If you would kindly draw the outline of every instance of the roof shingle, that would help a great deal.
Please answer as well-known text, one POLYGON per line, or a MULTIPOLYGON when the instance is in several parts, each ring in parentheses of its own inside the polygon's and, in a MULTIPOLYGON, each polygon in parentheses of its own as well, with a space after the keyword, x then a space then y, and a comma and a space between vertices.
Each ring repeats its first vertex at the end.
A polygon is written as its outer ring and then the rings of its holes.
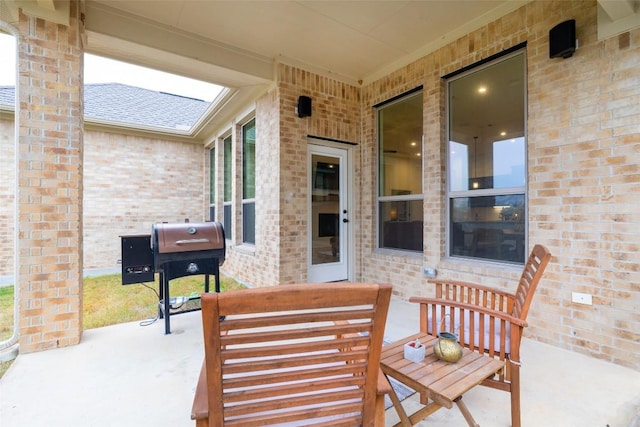
MULTIPOLYGON (((153 127, 183 131, 188 130, 193 126, 209 107, 210 103, 202 100, 115 83, 101 83, 97 84, 86 84, 84 88, 85 120, 96 120, 153 127)), ((0 86, 0 105, 13 110, 15 91, 14 86, 0 86)))

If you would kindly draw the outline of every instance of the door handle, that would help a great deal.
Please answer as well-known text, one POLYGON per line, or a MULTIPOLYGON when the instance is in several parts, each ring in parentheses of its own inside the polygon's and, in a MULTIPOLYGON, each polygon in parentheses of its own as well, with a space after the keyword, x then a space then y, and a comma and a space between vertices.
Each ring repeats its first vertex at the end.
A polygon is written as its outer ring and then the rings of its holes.
POLYGON ((344 223, 348 223, 350 221, 346 218, 343 218, 342 222, 344 223))

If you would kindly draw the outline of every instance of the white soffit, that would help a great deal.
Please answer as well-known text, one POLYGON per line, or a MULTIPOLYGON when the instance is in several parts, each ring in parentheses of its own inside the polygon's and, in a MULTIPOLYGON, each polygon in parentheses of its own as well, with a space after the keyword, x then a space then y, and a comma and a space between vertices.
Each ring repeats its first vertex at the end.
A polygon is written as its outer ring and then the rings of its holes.
MULTIPOLYGON (((396 0, 321 1, 317 0, 241 1, 203 1, 181 0, 164 1, 142 0, 115 1, 109 0, 85 0, 88 29, 97 32, 109 31, 113 36, 191 57, 198 55, 209 56, 204 60, 222 67, 227 66, 246 73, 252 73, 249 59, 269 61, 272 68, 278 63, 285 63, 353 84, 372 81, 411 62, 456 38, 526 4, 530 0, 438 0, 420 1, 396 0), (173 34, 179 34, 186 39, 190 37, 203 46, 209 45, 213 48, 208 52, 187 44, 176 45, 173 34), (130 25, 140 26, 131 30, 130 25), (95 14, 106 14, 102 18, 95 14)), ((252 72, 259 72, 263 63, 252 72)))

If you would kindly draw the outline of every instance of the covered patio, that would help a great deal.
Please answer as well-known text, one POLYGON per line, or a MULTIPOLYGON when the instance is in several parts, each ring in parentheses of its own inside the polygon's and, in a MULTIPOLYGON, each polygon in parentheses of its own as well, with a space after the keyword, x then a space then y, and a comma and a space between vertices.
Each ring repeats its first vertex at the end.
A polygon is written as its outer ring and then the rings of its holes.
MULTIPOLYGON (((192 401, 203 356, 202 332, 200 311, 172 317, 173 334, 164 335, 161 321, 144 328, 137 323, 129 323, 85 331, 81 344, 49 351, 24 354, 17 358, 0 383, 0 424, 4 427, 31 426, 168 426, 177 427, 194 425, 189 418, 192 401)), ((636 427, 640 421, 633 410, 638 397, 639 372, 525 338, 522 345, 522 421, 525 426, 585 426, 636 427)), ((478 423, 486 427, 510 425, 509 394, 484 387, 477 387, 465 395, 465 401, 478 423)), ((418 330, 418 306, 393 296, 385 333, 386 340, 393 341, 418 330)), ((462 415, 455 408, 451 410, 442 409, 418 424, 432 427, 466 425, 462 415)), ((398 419, 392 406, 386 412, 386 425, 393 425, 398 419)), ((402 402, 407 406, 418 404, 415 395, 402 402)))
MULTIPOLYGON (((118 255, 118 235, 147 232, 150 224, 184 218, 229 221, 224 273, 257 287, 308 281, 308 251, 314 228, 308 226, 312 204, 311 146, 341 150, 358 179, 351 183, 347 224, 351 259, 348 280, 393 283, 394 293, 385 338, 392 342, 418 330, 418 308, 405 299, 430 293, 427 282, 431 277, 481 281, 507 289, 521 269, 510 261, 493 264, 471 254, 465 241, 456 246, 455 234, 473 238, 474 228, 457 233, 449 211, 454 196, 443 197, 448 184, 447 82, 460 74, 517 52, 526 52, 526 67, 518 76, 526 89, 526 164, 517 170, 526 178, 526 216, 513 245, 521 253, 534 243, 547 244, 554 258, 533 307, 522 349, 522 421, 525 426, 640 427, 640 372, 638 368, 638 191, 638 59, 640 31, 633 8, 606 26, 602 17, 614 15, 609 0, 473 2, 451 15, 466 15, 468 20, 431 36, 414 32, 402 17, 423 16, 410 9, 430 2, 385 2, 370 18, 381 24, 369 26, 370 37, 344 23, 345 13, 329 1, 312 14, 301 2, 288 2, 298 13, 275 9, 256 17, 278 23, 277 17, 315 17, 291 20, 297 30, 282 31, 283 40, 262 36, 266 26, 246 24, 258 34, 232 30, 244 40, 230 40, 200 31, 225 28, 212 19, 228 21, 229 10, 177 14, 175 8, 151 8, 147 2, 119 2, 134 9, 120 11, 104 0, 64 2, 63 15, 2 1, 2 28, 18 38, 18 97, 6 140, 11 142, 18 196, 10 202, 6 221, 16 242, 10 249, 16 288, 16 334, 21 354, 0 381, 0 426, 193 426, 188 417, 204 352, 199 312, 174 317, 171 335, 164 335, 162 321, 143 328, 138 322, 83 330, 82 268, 109 268, 118 255), (83 118, 83 54, 88 52, 128 60, 196 78, 214 80, 231 89, 224 109, 210 111, 215 119, 192 134, 171 135, 154 145, 157 135, 117 132, 111 127, 86 127, 83 118), (419 99, 422 144, 415 191, 403 185, 388 188, 388 196, 379 195, 380 162, 385 153, 376 133, 381 108, 400 99, 419 99), (377 220, 384 198, 405 203, 404 196, 420 208, 411 222, 408 210, 389 212, 390 228, 401 218, 405 230, 423 230, 415 251, 377 239, 384 227, 377 220), (580 47, 572 59, 549 57, 549 32, 558 22, 576 21, 580 47), (177 211, 167 212, 165 197, 158 197, 161 211, 138 207, 139 194, 154 194, 159 187, 185 189, 192 183, 197 203, 171 203, 177 211), (256 164, 246 172, 259 183, 253 197, 244 198, 241 168, 245 129, 254 129, 256 164), (87 155, 96 147, 95 163, 127 166, 116 178, 102 173, 109 185, 93 187, 85 181, 96 169, 87 155), (84 256, 91 251, 88 236, 115 248, 103 265, 90 265, 84 256), (244 239, 243 205, 255 203, 254 241, 244 239), (138 163, 148 157, 141 144, 170 162, 143 168, 138 163), (123 192, 123 181, 152 183, 151 191, 123 192), (284 41, 300 42, 299 51, 316 53, 320 57, 300 58, 298 50, 283 54, 284 41), (296 108, 302 98, 313 98, 313 115, 300 115, 296 108), (405 15, 395 14, 396 27, 390 26, 388 9, 406 3, 405 15), (304 23, 329 31, 330 38, 311 35, 304 23), (66 66, 55 71, 35 72, 55 60, 66 66), (225 173, 231 174, 231 202, 225 199, 225 173), (149 169, 167 172, 158 178, 140 180, 149 169), (370 39, 368 50, 343 42, 370 39), (340 48, 347 49, 342 60, 358 69, 339 68, 340 48), (275 51, 253 45, 262 40, 272 40, 275 51), (410 35, 387 46, 405 26, 410 35), (100 189, 92 204, 86 195, 92 187, 100 189), (173 159, 183 159, 200 167, 182 167, 173 159), (63 105, 55 115, 45 112, 56 104, 63 105), (175 184, 179 174, 187 184, 175 184)), ((464 396, 476 420, 485 427, 510 425, 509 394, 478 386, 464 396)), ((470 198, 489 200, 493 206, 466 204, 490 213, 491 222, 503 225, 512 219, 498 217, 495 195, 464 180, 470 198)), ((440 426, 465 425, 462 415, 455 410, 440 410, 419 425, 440 426)), ((476 168, 475 133, 468 133, 465 171, 476 168)), ((413 24, 423 31, 442 19, 430 12, 413 24)), ((387 409, 387 425, 398 421, 394 408, 387 409)), ((363 16, 354 8, 350 17, 359 25, 363 16)), ((476 214, 465 222, 487 222, 476 214)), ((175 1, 173 7, 198 4, 175 1)), ((414 395, 404 405, 418 405, 414 395)), ((59 2, 35 2, 53 7, 59 2)))

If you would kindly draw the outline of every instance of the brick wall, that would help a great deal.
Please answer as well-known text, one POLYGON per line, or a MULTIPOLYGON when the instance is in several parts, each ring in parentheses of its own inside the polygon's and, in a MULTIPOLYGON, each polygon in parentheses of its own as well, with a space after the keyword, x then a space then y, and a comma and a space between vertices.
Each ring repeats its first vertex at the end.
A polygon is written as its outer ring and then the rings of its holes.
POLYGON ((82 107, 82 60, 83 56, 77 3, 71 2, 71 24, 67 27, 20 14, 19 22, 18 63, 19 73, 18 216, 18 277, 20 290, 19 315, 20 351, 24 353, 78 343, 82 333, 82 294, 81 289, 82 267, 82 156, 83 130, 82 107))
POLYGON ((209 178, 205 174, 205 166, 208 162, 208 152, 199 144, 95 130, 86 130, 84 140, 84 252, 84 267, 88 269, 95 268, 116 267, 121 254, 119 235, 136 234, 150 234, 153 224, 160 222, 183 222, 186 218, 195 223, 208 219, 208 210, 203 191, 204 184, 209 178))
MULTIPOLYGON (((305 282, 307 278, 307 205, 308 201, 307 184, 307 135, 353 142, 359 141, 359 91, 356 87, 294 67, 278 65, 278 86, 264 95, 256 103, 256 247, 241 244, 241 216, 240 212, 241 184, 241 142, 236 137, 241 133, 235 129, 242 123, 231 123, 235 144, 234 157, 236 184, 234 198, 236 210, 233 240, 227 250, 227 260, 223 267, 225 273, 253 286, 264 286, 287 283, 305 282), (299 118, 295 112, 299 95, 311 96, 313 103, 312 117, 299 118)), ((222 156, 218 154, 218 191, 222 192, 222 156)), ((217 146, 217 152, 222 153, 221 139, 217 146)))
MULTIPOLYGON (((357 143, 360 139, 359 88, 286 65, 280 65, 278 71, 280 130, 280 224, 280 283, 304 282, 307 278, 307 236, 309 195, 307 189, 308 175, 307 144, 308 140, 307 135, 357 143), (312 100, 312 117, 300 118, 294 113, 299 95, 311 96, 312 100)), ((354 164, 358 164, 359 156, 355 155, 354 164)))
MULTIPOLYGON (((200 144, 172 141, 164 139, 93 130, 84 130, 83 223, 83 265, 84 269, 105 268, 117 268, 121 253, 119 235, 149 234, 155 222, 183 222, 186 218, 194 222, 208 220, 208 208, 203 208, 204 203, 201 183, 207 181, 203 165, 208 159, 203 160, 203 154, 209 155, 200 144)), ((13 250, 14 241, 13 228, 15 185, 13 162, 14 154, 13 120, 1 120, 0 125, 0 154, 3 159, 9 159, 0 172, 0 216, 3 226, 0 231, 0 276, 13 275, 13 250)))
MULTIPOLYGON (((260 98, 255 104, 256 132, 256 188, 255 207, 256 245, 242 245, 242 221, 241 212, 242 184, 239 179, 233 196, 237 212, 233 238, 228 247, 226 261, 222 268, 224 273, 252 286, 265 286, 274 285, 280 282, 279 261, 280 226, 279 211, 280 205, 278 196, 280 181, 280 161, 278 101, 277 90, 271 90, 260 98)), ((223 173, 222 138, 220 138, 216 149, 218 153, 217 182, 218 206, 222 206, 223 182, 223 173)), ((234 134, 234 146, 237 160, 236 164, 237 170, 236 177, 241 177, 242 151, 242 142, 239 138, 240 132, 239 128, 234 134)), ((232 126, 236 128, 247 122, 245 118, 232 126)), ((220 214, 217 219, 222 220, 222 209, 217 209, 220 214)))
MULTIPOLYGON (((531 2, 531 3, 361 89, 285 65, 278 67, 278 90, 261 101, 267 104, 279 103, 279 139, 269 129, 269 161, 258 165, 258 169, 274 166, 273 152, 279 151, 279 177, 262 170, 265 194, 279 194, 278 202, 268 197, 257 206, 270 206, 257 235, 269 236, 257 243, 254 261, 237 263, 233 254, 225 267, 258 285, 306 280, 307 204, 306 139, 308 134, 356 142, 354 167, 356 176, 356 280, 392 283, 397 296, 430 295, 431 289, 422 273, 423 267, 436 267, 441 277, 476 281, 513 290, 522 268, 445 259, 445 83, 440 77, 526 41, 527 47, 529 218, 529 244, 545 243, 554 254, 529 313, 528 337, 634 368, 639 367, 638 306, 639 257, 637 252, 640 230, 634 195, 638 189, 639 115, 637 107, 639 81, 640 33, 639 29, 601 42, 596 39, 596 1, 531 2), (372 106, 421 85, 424 89, 424 150, 425 244, 423 256, 400 256, 388 251, 376 250, 376 206, 375 193, 377 172, 375 111, 372 106), (548 30, 565 19, 576 19, 580 47, 572 59, 548 59, 548 30), (300 119, 295 114, 295 104, 299 95, 310 95, 314 105, 312 117, 300 119), (571 303, 571 291, 594 294, 593 307, 571 303), (270 255, 259 252, 268 246, 270 255)), ((259 110, 257 132, 266 132, 259 110)), ((273 111, 269 108, 269 123, 273 123, 273 111)))
POLYGON ((386 281, 394 284, 394 292, 404 297, 432 293, 421 273, 423 266, 436 267, 441 277, 479 281, 513 290, 520 269, 445 260, 444 176, 445 146, 444 86, 442 76, 517 44, 527 41, 529 221, 529 244, 544 243, 554 255, 532 305, 527 335, 541 341, 634 368, 640 367, 640 321, 638 315, 640 292, 636 284, 640 282, 640 215, 635 207, 640 184, 640 112, 637 107, 640 93, 640 29, 599 42, 596 33, 596 1, 571 1, 553 2, 539 1, 527 5, 388 76, 363 88, 363 227, 367 227, 372 237, 364 239, 362 280, 386 281), (376 170, 374 114, 369 107, 419 85, 424 85, 425 188, 425 250, 423 259, 393 256, 375 250, 375 185, 376 170), (579 48, 574 57, 565 60, 548 58, 548 30, 566 19, 576 19, 579 48), (593 294, 593 306, 571 303, 571 291, 593 294))

